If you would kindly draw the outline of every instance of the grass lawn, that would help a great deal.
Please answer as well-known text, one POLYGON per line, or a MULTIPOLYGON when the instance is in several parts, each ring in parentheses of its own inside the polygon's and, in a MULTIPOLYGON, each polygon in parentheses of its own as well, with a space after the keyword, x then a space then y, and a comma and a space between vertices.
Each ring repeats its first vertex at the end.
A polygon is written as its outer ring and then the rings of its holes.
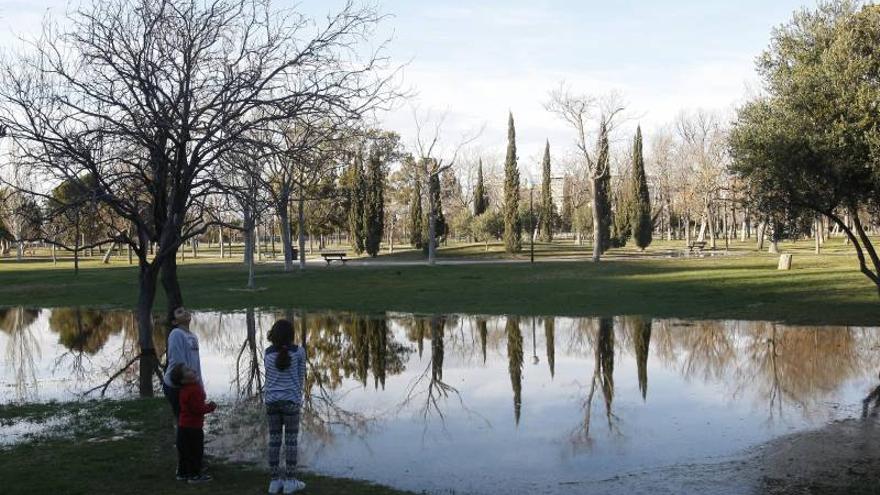
MULTIPOLYGON (((67 495, 120 494, 128 495, 182 493, 221 495, 263 494, 268 486, 268 473, 250 466, 206 460, 207 470, 216 478, 213 482, 201 485, 187 485, 175 480, 176 454, 173 444, 173 433, 167 403, 159 398, 138 400, 11 406, 0 406, 0 425, 5 427, 25 419, 38 424, 52 418, 69 417, 71 422, 64 427, 65 436, 38 437, 13 447, 0 448, 0 491, 5 495, 50 493, 67 495)), ((402 492, 363 482, 302 474, 309 494, 396 495, 402 492)))
MULTIPOLYGON (((303 272, 283 273, 278 263, 259 265, 257 275, 258 291, 243 291, 247 273, 239 263, 208 258, 188 260, 179 268, 186 304, 195 309, 241 309, 249 307, 293 308, 311 310, 334 309, 369 312, 406 311, 419 313, 452 312, 535 315, 604 315, 639 314, 660 317, 746 319, 776 320, 790 323, 876 325, 880 322, 880 299, 874 286, 858 270, 853 250, 837 239, 830 241, 822 255, 812 254, 812 242, 785 243, 781 250, 795 254, 793 271, 776 271, 777 256, 753 251, 753 244, 734 243, 728 252, 699 258, 672 257, 681 250, 682 241, 655 243, 645 254, 630 248, 610 251, 602 264, 588 262, 589 246, 575 246, 571 240, 536 245, 537 263, 494 263, 449 266, 391 266, 383 261, 418 259, 418 254, 411 250, 380 256, 374 266, 313 266, 303 272)), ((85 261, 80 274, 74 277, 68 260, 54 265, 46 260, 17 262, 7 259, 0 261, 0 304, 48 307, 73 305, 135 307, 137 270, 121 259, 104 266, 95 260, 85 261)), ((439 259, 479 259, 501 257, 498 245, 491 245, 488 256, 482 243, 441 248, 439 259)), ((163 305, 160 293, 156 307, 163 305)))

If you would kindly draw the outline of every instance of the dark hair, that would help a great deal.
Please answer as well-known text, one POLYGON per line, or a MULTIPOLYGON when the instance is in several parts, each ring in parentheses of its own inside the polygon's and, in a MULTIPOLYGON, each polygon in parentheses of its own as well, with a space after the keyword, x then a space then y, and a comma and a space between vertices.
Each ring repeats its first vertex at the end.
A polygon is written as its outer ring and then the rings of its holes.
POLYGON ((181 386, 183 379, 185 368, 184 363, 179 363, 174 365, 171 371, 170 375, 170 379, 173 385, 177 387, 181 386))
POLYGON ((291 357, 288 351, 288 347, 292 346, 294 331, 293 324, 289 321, 285 319, 280 319, 274 323, 268 334, 268 339, 274 346, 278 348, 278 355, 275 362, 277 370, 285 370, 291 366, 291 357))

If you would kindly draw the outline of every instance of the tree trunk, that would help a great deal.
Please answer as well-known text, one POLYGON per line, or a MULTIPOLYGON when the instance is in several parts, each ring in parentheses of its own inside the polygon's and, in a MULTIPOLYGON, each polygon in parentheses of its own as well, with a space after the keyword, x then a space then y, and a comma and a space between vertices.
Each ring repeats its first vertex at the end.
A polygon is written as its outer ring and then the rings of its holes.
POLYGON ((183 301, 182 292, 179 283, 177 270, 176 253, 178 246, 173 252, 167 253, 167 257, 162 261, 160 270, 161 272, 161 282, 166 295, 168 322, 172 319, 174 309, 183 306, 183 301))
POLYGON ((271 246, 271 256, 274 260, 276 256, 276 252, 275 241, 276 235, 277 217, 273 216, 271 224, 271 234, 270 238, 271 246))
POLYGON ((599 200, 597 194, 600 178, 594 177, 591 182, 592 186, 592 200, 591 198, 592 208, 593 239, 592 256, 592 261, 596 263, 600 262, 602 251, 602 245, 605 241, 602 237, 602 233, 599 200))
POLYGON ((305 269, 305 218, 304 205, 305 199, 301 193, 298 203, 298 227, 299 267, 300 271, 305 269))
POLYGON ((222 260, 225 256, 225 249, 224 234, 223 227, 219 227, 219 243, 220 257, 222 260))
POLYGON ((109 248, 104 255, 102 260, 102 264, 109 264, 109 261, 112 254, 113 249, 117 246, 115 242, 112 242, 109 248))
POLYGON ((426 240, 428 243, 428 265, 435 265, 435 260, 436 238, 435 234, 436 230, 436 218, 434 200, 434 195, 429 192, 429 218, 428 239, 426 240))
POLYGON ((137 307, 138 339, 141 356, 139 365, 139 392, 141 397, 153 397, 153 373, 158 365, 158 361, 153 340, 153 325, 152 312, 155 296, 157 277, 155 266, 148 263, 144 257, 140 257, 139 292, 137 307))
POLYGON ((690 213, 689 211, 685 213, 684 226, 684 230, 686 245, 689 246, 691 245, 691 241, 690 218, 690 213))
POLYGON ((756 232, 756 251, 763 251, 765 233, 767 225, 767 221, 761 221, 758 226, 756 232))
MULTIPOLYGON (((253 251, 248 251, 249 255, 246 256, 247 262, 248 274, 247 289, 255 289, 255 269, 254 256, 253 251)), ((254 229, 252 225, 248 232, 245 234, 247 238, 252 239, 248 243, 253 244, 254 229)))
MULTIPOLYGON (((79 212, 79 208, 75 212, 75 235, 74 258, 74 274, 78 276, 79 268, 79 255, 80 229, 79 212)), ((21 245, 19 242, 19 246, 21 245)))
POLYGON ((287 200, 283 200, 278 206, 278 215, 281 223, 282 235, 282 243, 284 259, 284 271, 288 272, 293 269, 292 236, 289 215, 289 208, 287 200))

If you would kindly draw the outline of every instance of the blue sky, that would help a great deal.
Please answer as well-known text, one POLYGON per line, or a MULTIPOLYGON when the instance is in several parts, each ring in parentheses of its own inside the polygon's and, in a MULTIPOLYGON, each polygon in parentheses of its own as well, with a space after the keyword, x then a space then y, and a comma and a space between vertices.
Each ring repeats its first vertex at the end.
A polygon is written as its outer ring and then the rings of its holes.
MULTIPOLYGON (((622 92, 634 121, 642 124, 646 135, 674 119, 681 110, 699 108, 728 111, 758 84, 754 71, 754 58, 767 46, 772 28, 790 19, 793 10, 816 3, 802 0, 676 1, 623 0, 619 1, 519 1, 420 1, 389 0, 377 2, 382 11, 391 15, 379 31, 393 37, 389 53, 397 63, 410 62, 405 70, 405 84, 417 93, 413 102, 382 118, 385 125, 400 131, 407 142, 413 141, 412 105, 439 113, 448 112, 445 128, 450 144, 462 133, 486 125, 477 146, 499 156, 505 147, 507 110, 512 110, 516 119, 521 163, 528 169, 540 154, 545 137, 560 154, 572 146, 572 133, 541 107, 548 92, 563 80, 578 92, 598 94, 613 90, 622 92)), ((67 3, 62 0, 0 0, 0 43, 9 43, 12 31, 25 35, 38 27, 39 17, 48 9, 61 16, 67 3)), ((319 16, 343 3, 338 0, 296 2, 306 12, 319 16)), ((287 0, 275 0, 278 6, 288 7, 296 3, 287 0)))

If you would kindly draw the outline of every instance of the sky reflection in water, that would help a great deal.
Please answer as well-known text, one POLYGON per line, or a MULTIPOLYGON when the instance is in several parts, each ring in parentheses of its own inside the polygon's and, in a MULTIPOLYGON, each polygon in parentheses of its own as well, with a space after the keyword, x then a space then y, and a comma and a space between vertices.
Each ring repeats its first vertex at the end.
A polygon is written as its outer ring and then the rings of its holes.
MULTIPOLYGON (((860 400, 876 383, 880 337, 874 328, 792 327, 765 322, 692 322, 635 318, 515 318, 454 315, 431 317, 391 314, 384 318, 334 313, 311 313, 250 311, 235 313, 196 313, 193 326, 201 341, 202 367, 208 394, 229 404, 208 426, 214 437, 208 451, 243 460, 262 460, 265 427, 258 400, 265 333, 277 317, 295 315, 300 335, 305 331, 310 359, 301 448, 304 465, 322 472, 358 477, 410 489, 486 493, 529 487, 541 493, 579 492, 585 483, 664 466, 729 459, 747 448, 786 433, 859 414, 860 400)), ((70 308, 38 311, 16 308, 0 310, 0 402, 68 399, 101 382, 136 353, 135 324, 130 314, 70 308)), ((109 390, 111 395, 133 394, 136 372, 134 368, 109 390)), ((162 328, 155 336, 160 352, 164 350, 162 328)))

